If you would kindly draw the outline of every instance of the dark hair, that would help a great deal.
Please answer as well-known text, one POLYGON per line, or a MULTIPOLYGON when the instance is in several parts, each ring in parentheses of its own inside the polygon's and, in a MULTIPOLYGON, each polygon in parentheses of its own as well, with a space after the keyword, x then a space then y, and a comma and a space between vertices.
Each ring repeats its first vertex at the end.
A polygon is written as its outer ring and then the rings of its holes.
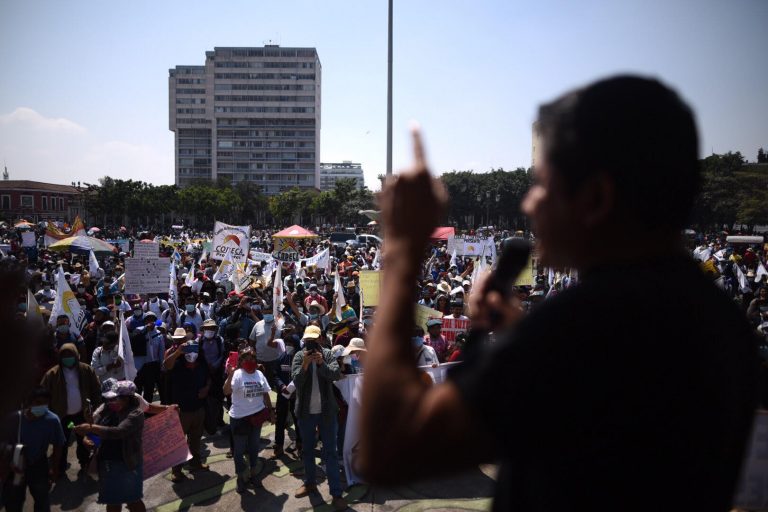
POLYGON ((594 83, 540 107, 537 128, 542 139, 544 154, 554 172, 563 177, 568 188, 573 191, 590 178, 605 172, 614 179, 617 191, 617 210, 642 228, 684 228, 700 185, 697 131, 692 111, 675 92, 656 80, 634 76, 617 76, 594 83))
POLYGON ((42 386, 37 386, 27 395, 26 402, 27 405, 36 400, 42 398, 49 402, 50 402, 51 398, 51 394, 49 390, 42 386))

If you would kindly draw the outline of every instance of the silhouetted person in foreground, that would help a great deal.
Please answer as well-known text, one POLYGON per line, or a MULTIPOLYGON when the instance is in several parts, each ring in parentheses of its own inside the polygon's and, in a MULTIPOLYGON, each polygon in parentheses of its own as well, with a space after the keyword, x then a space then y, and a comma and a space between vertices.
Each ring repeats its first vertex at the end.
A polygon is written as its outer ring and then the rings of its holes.
MULTIPOLYGON (((381 196, 386 275, 376 326, 371 334, 362 401, 360 470, 373 482, 394 483, 496 460, 501 463, 493 510, 555 511, 580 510, 729 510, 756 404, 757 355, 749 324, 733 303, 717 290, 683 251, 679 240, 699 188, 698 141, 692 112, 673 91, 655 80, 625 76, 599 81, 540 108, 538 123, 542 151, 535 170, 535 181, 522 206, 531 220, 543 266, 577 268, 581 283, 544 302, 510 331, 497 333, 499 340, 445 383, 430 388, 413 363, 411 335, 413 320, 412 287, 430 234, 441 218, 446 200, 444 188, 429 175, 418 132, 414 133, 415 167, 387 185, 381 196)), ((491 313, 511 324, 515 312, 480 282, 471 299, 472 328, 490 328, 491 313)))

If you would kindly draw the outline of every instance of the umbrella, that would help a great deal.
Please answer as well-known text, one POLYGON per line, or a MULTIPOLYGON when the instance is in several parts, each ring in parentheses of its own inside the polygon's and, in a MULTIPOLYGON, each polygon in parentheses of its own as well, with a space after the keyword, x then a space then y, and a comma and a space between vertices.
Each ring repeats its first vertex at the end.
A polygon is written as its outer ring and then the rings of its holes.
POLYGON ((373 220, 367 223, 368 226, 375 226, 379 223, 377 221, 373 220))
POLYGON ((49 246, 49 250, 56 251, 66 251, 87 253, 91 250, 98 254, 109 254, 118 252, 117 248, 110 244, 102 240, 96 238, 85 236, 73 236, 57 241, 49 246))
POLYGON ((26 220, 22 219, 21 220, 14 224, 14 228, 19 229, 32 229, 35 225, 30 222, 26 220))
POLYGON ((90 235, 94 233, 97 233, 101 231, 100 228, 96 227, 93 227, 89 229, 87 233, 90 235))
POLYGON ((294 225, 272 235, 273 238, 313 238, 318 237, 318 235, 298 225, 294 225))

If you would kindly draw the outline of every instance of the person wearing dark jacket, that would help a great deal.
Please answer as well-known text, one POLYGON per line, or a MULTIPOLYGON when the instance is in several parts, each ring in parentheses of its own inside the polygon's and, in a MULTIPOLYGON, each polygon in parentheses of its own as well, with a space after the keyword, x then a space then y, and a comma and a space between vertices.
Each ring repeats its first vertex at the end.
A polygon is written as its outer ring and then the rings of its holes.
POLYGON ((107 403, 94 414, 93 423, 83 423, 75 427, 75 434, 84 437, 86 445, 93 447, 99 442, 97 454, 99 477, 99 488, 98 503, 106 504, 108 512, 119 512, 124 502, 130 512, 142 512, 146 510, 143 500, 143 460, 142 439, 144 415, 135 396, 136 388, 132 381, 119 381, 102 394, 107 403))
MULTIPOLYGON (((59 364, 50 369, 42 378, 41 384, 51 395, 50 410, 60 418, 63 429, 65 439, 69 441, 71 430, 68 425, 73 424, 77 425, 86 421, 94 408, 101 402, 100 385, 97 377, 91 366, 85 363, 79 362, 79 352, 74 344, 68 343, 61 346, 59 353, 59 364)), ((80 465, 81 474, 85 473, 89 461, 90 451, 83 445, 82 438, 77 437, 77 458, 80 465)), ((62 473, 66 468, 68 442, 64 447, 60 463, 62 473)))

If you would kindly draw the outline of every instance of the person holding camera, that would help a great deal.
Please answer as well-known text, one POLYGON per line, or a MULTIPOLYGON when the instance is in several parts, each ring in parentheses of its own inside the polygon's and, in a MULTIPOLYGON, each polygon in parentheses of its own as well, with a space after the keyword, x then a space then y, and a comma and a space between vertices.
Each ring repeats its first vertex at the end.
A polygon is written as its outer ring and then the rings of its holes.
POLYGON ((239 351, 237 368, 228 367, 227 378, 223 386, 223 394, 231 396, 232 404, 229 411, 231 428, 233 436, 233 448, 235 467, 237 478, 237 493, 244 493, 248 484, 259 487, 256 469, 260 447, 261 426, 265 420, 275 424, 275 412, 269 396, 270 386, 265 376, 257 367, 256 353, 253 348, 247 347, 239 351), (247 467, 244 458, 247 452, 250 468, 247 467))
POLYGON ((337 510, 344 510, 348 507, 342 496, 336 443, 338 426, 337 421, 338 406, 333 393, 333 382, 342 377, 338 364, 330 350, 319 345, 318 340, 322 334, 319 326, 309 325, 305 330, 303 335, 304 349, 297 352, 293 358, 291 375, 296 388, 296 414, 303 444, 302 457, 305 473, 304 484, 295 492, 295 497, 300 498, 317 492, 315 456, 316 437, 315 432, 319 429, 323 454, 333 507, 337 510))

